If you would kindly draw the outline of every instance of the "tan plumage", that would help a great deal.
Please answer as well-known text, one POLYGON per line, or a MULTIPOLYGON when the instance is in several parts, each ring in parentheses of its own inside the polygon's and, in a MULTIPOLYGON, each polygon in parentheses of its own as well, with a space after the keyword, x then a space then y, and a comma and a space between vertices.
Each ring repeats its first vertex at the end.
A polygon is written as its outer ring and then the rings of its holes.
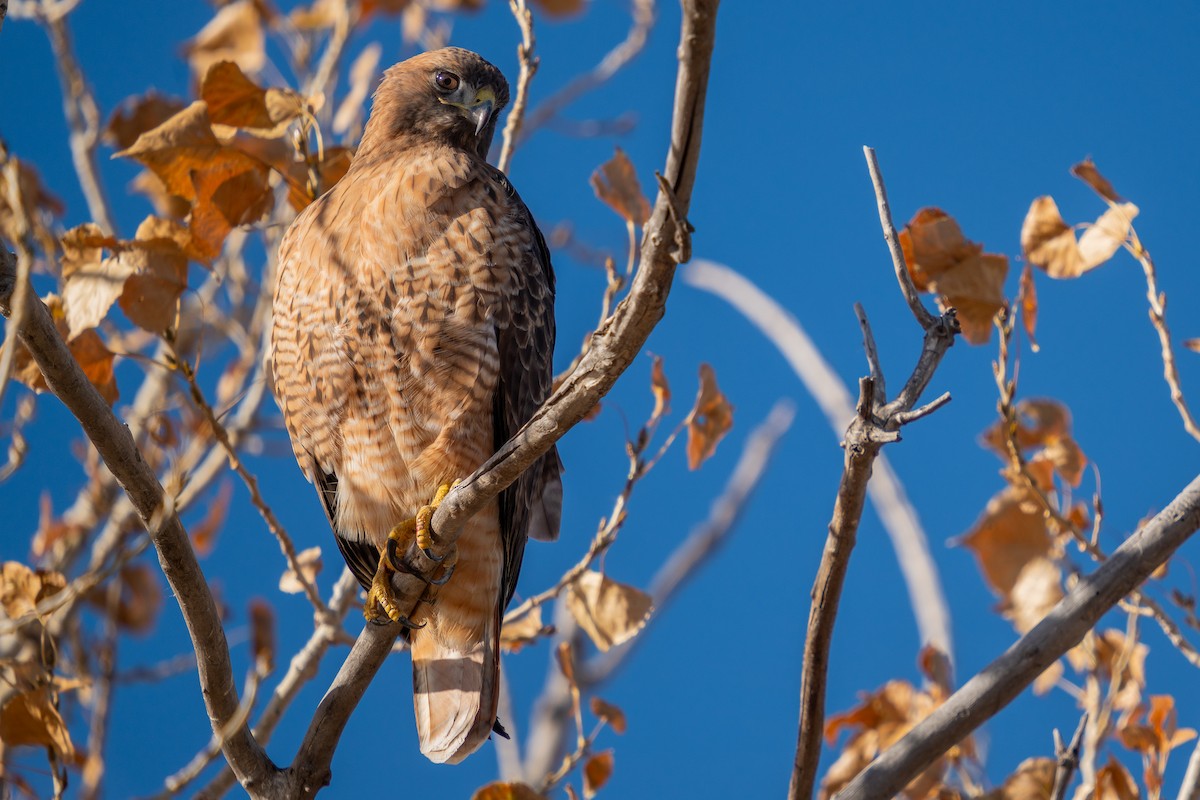
MULTIPOLYGON (((409 59, 387 70, 354 163, 344 178, 298 217, 281 242, 270 352, 274 389, 301 468, 318 489, 341 551, 365 589, 370 586, 390 530, 427 503, 440 485, 469 475, 523 424, 549 393, 554 339, 554 279, 546 246, 530 214, 505 177, 485 161, 498 113, 508 98, 507 84, 497 69, 472 52, 448 47, 409 59)), ((458 541, 457 565, 450 582, 436 591, 436 603, 419 606, 410 635, 414 668, 414 704, 422 751, 433 761, 458 762, 479 747, 495 723, 500 618, 513 593, 527 536, 550 539, 557 535, 561 502, 560 461, 553 450, 465 525, 458 541)))

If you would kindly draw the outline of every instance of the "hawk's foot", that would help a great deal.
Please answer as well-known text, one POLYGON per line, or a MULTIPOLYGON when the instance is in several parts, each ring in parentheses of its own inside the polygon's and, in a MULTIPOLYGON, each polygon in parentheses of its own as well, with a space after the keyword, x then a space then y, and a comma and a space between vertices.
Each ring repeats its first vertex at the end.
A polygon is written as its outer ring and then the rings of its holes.
POLYGON ((456 480, 449 484, 442 484, 438 489, 428 505, 422 506, 417 512, 414 519, 415 527, 414 533, 417 544, 422 550, 425 556, 431 560, 439 563, 444 559, 435 556, 432 551, 433 542, 430 527, 431 520, 436 510, 451 489, 459 485, 460 480, 456 480))
POLYGON ((453 573, 457 557, 457 549, 453 546, 445 556, 439 557, 432 552, 433 541, 430 529, 430 522, 437 508, 451 489, 461 483, 456 479, 453 483, 440 486, 429 504, 421 507, 413 518, 405 520, 393 528, 389 533, 381 565, 386 562, 392 570, 413 573, 413 567, 403 558, 403 553, 414 539, 427 558, 441 566, 436 576, 429 581, 432 585, 440 586, 449 581, 453 573))
POLYGON ((364 617, 371 622, 379 621, 380 616, 385 616, 393 622, 397 622, 410 629, 424 628, 424 623, 419 624, 415 623, 402 614, 396 604, 396 599, 390 578, 395 571, 389 562, 386 550, 381 557, 364 605, 364 617))

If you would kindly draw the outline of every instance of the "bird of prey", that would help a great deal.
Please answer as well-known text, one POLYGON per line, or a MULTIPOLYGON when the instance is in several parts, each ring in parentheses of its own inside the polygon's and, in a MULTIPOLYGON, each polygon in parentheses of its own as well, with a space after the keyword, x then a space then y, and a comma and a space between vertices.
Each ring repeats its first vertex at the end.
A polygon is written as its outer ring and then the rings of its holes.
POLYGON ((499 113, 508 99, 508 84, 499 70, 472 51, 448 47, 413 57, 388 69, 375 94, 373 109, 352 165, 344 178, 297 217, 281 243, 269 355, 274 390, 301 469, 318 491, 340 551, 365 590, 367 619, 403 622, 411 644, 415 714, 422 753, 433 761, 457 763, 480 747, 496 725, 499 638, 502 615, 514 592, 527 538, 554 539, 558 534, 562 494, 558 453, 553 449, 465 524, 452 555, 438 571, 411 619, 398 607, 392 581, 397 571, 412 571, 402 557, 414 537, 423 549, 432 545, 429 517, 454 482, 477 469, 527 421, 551 391, 554 340, 554 277, 546 244, 532 216, 504 174, 485 162, 499 113))

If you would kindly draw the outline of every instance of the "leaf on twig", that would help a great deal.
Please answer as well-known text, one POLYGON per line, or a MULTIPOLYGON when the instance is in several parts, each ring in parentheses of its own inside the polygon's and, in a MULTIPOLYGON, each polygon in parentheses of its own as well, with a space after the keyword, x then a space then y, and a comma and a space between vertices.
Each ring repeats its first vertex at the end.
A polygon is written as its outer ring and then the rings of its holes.
POLYGON ((718 387, 714 370, 706 362, 700 365, 700 385, 695 405, 689 417, 687 452, 689 469, 696 470, 702 463, 713 455, 719 442, 731 429, 733 422, 733 407, 718 387))
POLYGON ((1015 772, 1006 779, 1001 787, 982 795, 981 800, 1047 800, 1051 797, 1057 764, 1055 759, 1043 757, 1028 758, 1018 766, 1015 772))
MULTIPOLYGON (((1057 474, 1073 487, 1079 487, 1088 459, 1071 434, 1072 421, 1069 409, 1061 402, 1047 398, 1030 398, 1019 402, 1016 407, 1017 425, 1015 440, 1018 447, 1023 451, 1039 448, 1027 458, 1027 465, 1037 484, 1044 492, 1053 489, 1053 473, 1057 474)), ((1010 460, 1006 439, 1005 424, 1002 419, 982 434, 981 444, 994 450, 1006 461, 1010 460)))
POLYGON ((668 413, 671 396, 669 385, 663 369, 663 357, 655 355, 653 359, 651 378, 651 389, 655 402, 652 418, 657 419, 668 413))
POLYGON ((603 700, 597 696, 591 696, 590 705, 593 714, 610 726, 618 734, 624 734, 628 728, 625 714, 620 708, 603 700))
POLYGON ((583 769, 583 795, 586 800, 590 800, 605 785, 612 775, 614 763, 614 751, 610 749, 591 756, 585 763, 583 769))
POLYGON ((26 745, 49 747, 62 760, 74 759, 75 750, 67 727, 56 706, 56 694, 51 686, 42 685, 11 695, 0 711, 0 738, 7 747, 26 745))
POLYGON ((10 243, 22 240, 27 233, 26 220, 37 232, 41 227, 40 215, 57 216, 64 212, 63 203, 45 188, 36 169, 23 161, 11 157, 10 163, 16 162, 16 190, 8 185, 8 170, 0 170, 0 234, 10 243), (15 208, 9 203, 15 195, 19 200, 19 208, 15 208))
POLYGON ((61 240, 63 253, 61 261, 63 291, 62 298, 69 339, 101 323, 124 289, 125 280, 132 272, 132 268, 118 259, 104 256, 105 249, 111 250, 119 244, 115 239, 104 235, 98 225, 87 223, 65 232, 61 240))
MULTIPOLYGON (((321 555, 321 549, 318 545, 298 552, 296 558, 297 566, 309 583, 313 583, 322 568, 321 555)), ((286 593, 295 594, 304 591, 303 586, 294 570, 290 566, 280 578, 279 589, 286 593)))
POLYGON ((198 78, 207 74, 210 67, 219 61, 234 61, 244 73, 255 74, 265 65, 265 36, 260 14, 253 0, 236 0, 223 7, 185 47, 185 52, 194 75, 198 78))
POLYGON ((288 89, 263 89, 249 79, 233 61, 218 61, 211 66, 205 74, 200 94, 207 106, 211 123, 249 130, 260 136, 272 138, 282 136, 290 124, 305 111, 305 103, 303 97, 288 89))
POLYGON ((237 148, 224 143, 214 134, 205 103, 197 101, 159 126, 141 135, 131 147, 119 152, 116 156, 132 158, 151 169, 163 182, 168 192, 191 202, 189 255, 203 261, 210 261, 218 255, 225 237, 233 227, 253 222, 262 217, 270 207, 273 196, 267 181, 268 169, 265 164, 237 148))
POLYGON ((1021 241, 1025 259, 1047 273, 1050 277, 1060 279, 1075 278, 1107 262, 1128 238, 1133 219, 1140 213, 1136 205, 1129 203, 1111 206, 1077 240, 1074 229, 1063 221, 1057 206, 1050 196, 1042 196, 1033 201, 1022 226, 1021 241))
POLYGON ((7 561, 0 565, 0 606, 10 620, 35 612, 37 604, 63 590, 67 583, 62 574, 54 571, 35 570, 19 562, 7 561))
POLYGON ((518 782, 495 782, 478 789, 472 796, 472 800, 545 800, 544 796, 526 784, 518 782))
POLYGON ((186 107, 187 103, 177 98, 165 96, 151 89, 145 95, 127 97, 110 117, 103 133, 103 140, 120 151, 132 146, 141 134, 160 125, 186 107))
POLYGON ((616 148, 614 157, 600 166, 591 177, 591 184, 598 198, 607 204, 623 218, 640 229, 650 217, 650 205, 642 191, 634 167, 628 157, 620 148, 616 148))
POLYGON ((1111 183, 1099 172, 1092 159, 1089 157, 1071 168, 1071 174, 1088 184, 1094 191, 1104 199, 1113 203, 1122 203, 1124 199, 1115 190, 1111 183))
POLYGON ((575 674, 574 656, 572 646, 569 641, 561 641, 558 646, 555 653, 557 662, 562 673, 574 691, 578 689, 575 674))
POLYGON ((249 615, 251 626, 251 651, 255 660, 256 670, 261 677, 273 672, 275 661, 275 622, 274 613, 268 603, 260 598, 255 598, 250 602, 249 615))
POLYGON ((1140 800, 1140 794, 1131 773, 1111 754, 1107 763, 1096 772, 1095 791, 1093 795, 1093 800, 1140 800))
POLYGON ((1027 262, 1022 271, 1019 288, 1018 301, 1024 330, 1029 340, 1031 348, 1035 354, 1040 349, 1035 336, 1037 322, 1038 304, 1036 289, 1031 265, 1027 262))
POLYGON ((1175 701, 1171 695, 1155 695, 1150 697, 1150 707, 1140 706, 1132 719, 1124 720, 1118 729, 1119 738, 1124 746, 1142 754, 1145 767, 1144 780, 1151 797, 1158 797, 1161 793, 1164 769, 1171 750, 1196 738, 1197 733, 1194 729, 1177 727, 1175 701), (1144 723, 1139 721, 1144 713, 1146 718, 1144 723))
MULTIPOLYGON (((67 342, 69 350, 90 382, 110 406, 118 399, 119 394, 113 371, 114 356, 105 346, 103 341, 94 329, 84 331, 75 337, 70 336, 61 298, 53 294, 49 294, 43 299, 62 338, 67 342)), ((18 343, 14 358, 14 378, 36 392, 48 391, 49 387, 40 369, 23 343, 18 343)))
POLYGON ((982 245, 967 240, 955 220, 940 208, 922 208, 898 235, 909 272, 918 291, 935 293, 942 309, 955 308, 964 335, 971 344, 984 344, 990 339, 993 317, 1005 304, 1003 286, 1008 270, 1008 259, 1004 255, 984 253, 982 245))
POLYGON ((553 631, 553 627, 544 625, 540 606, 536 606, 512 622, 504 622, 501 632, 500 641, 502 649, 506 652, 515 653, 525 646, 533 643, 540 637, 553 631))
POLYGON ((649 595, 634 587, 614 581, 600 572, 588 570, 567 587, 567 605, 571 614, 600 650, 605 651, 634 637, 644 626, 653 610, 653 603, 649 595))
POLYGON ((1131 712, 1139 706, 1146 683, 1145 664, 1149 649, 1145 644, 1128 638, 1121 630, 1107 629, 1102 632, 1091 633, 1081 643, 1067 652, 1067 659, 1076 671, 1095 674, 1117 687, 1112 702, 1113 708, 1121 712, 1131 712))

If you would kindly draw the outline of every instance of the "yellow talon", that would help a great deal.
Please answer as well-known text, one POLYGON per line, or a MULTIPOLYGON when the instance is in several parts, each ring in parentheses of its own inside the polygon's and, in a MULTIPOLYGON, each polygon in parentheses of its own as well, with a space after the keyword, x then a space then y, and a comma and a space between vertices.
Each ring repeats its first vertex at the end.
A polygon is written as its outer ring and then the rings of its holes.
POLYGON ((439 559, 433 559, 429 552, 434 544, 430 531, 430 523, 433 515, 440 504, 450 491, 450 490, 460 484, 459 479, 450 484, 442 484, 437 490, 434 496, 429 504, 421 507, 417 512, 414 519, 415 525, 415 536, 417 544, 431 559, 436 561, 439 559))

